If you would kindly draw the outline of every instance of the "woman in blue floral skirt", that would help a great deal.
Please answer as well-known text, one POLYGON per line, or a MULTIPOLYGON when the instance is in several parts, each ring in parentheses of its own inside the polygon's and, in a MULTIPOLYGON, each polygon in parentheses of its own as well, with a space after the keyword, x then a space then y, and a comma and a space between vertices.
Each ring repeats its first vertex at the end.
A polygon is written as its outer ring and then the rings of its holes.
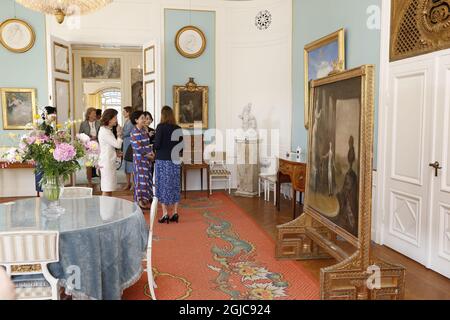
POLYGON ((156 156, 155 172, 156 196, 162 205, 163 211, 163 215, 159 223, 179 222, 178 206, 180 200, 181 188, 180 180, 181 176, 181 161, 180 157, 183 146, 182 140, 183 140, 182 130, 176 123, 173 111, 169 106, 164 106, 161 112, 161 121, 156 130, 154 145, 156 156), (170 217, 168 213, 168 207, 173 205, 173 215, 170 217))

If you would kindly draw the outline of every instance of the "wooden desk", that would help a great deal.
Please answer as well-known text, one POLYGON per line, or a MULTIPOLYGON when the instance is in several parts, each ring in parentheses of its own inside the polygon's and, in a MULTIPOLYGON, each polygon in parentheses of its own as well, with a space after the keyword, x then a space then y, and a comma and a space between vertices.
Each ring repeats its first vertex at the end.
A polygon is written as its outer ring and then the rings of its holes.
POLYGON ((182 166, 182 174, 184 181, 184 190, 185 200, 187 197, 187 189, 186 185, 187 177, 187 171, 192 170, 200 170, 201 178, 201 189, 203 192, 203 172, 206 168, 207 174, 207 195, 209 199, 210 193, 210 168, 209 164, 205 163, 197 164, 187 164, 183 163, 182 166))
POLYGON ((297 192, 300 192, 300 202, 302 205, 302 195, 305 191, 306 175, 306 163, 297 162, 283 158, 279 158, 279 169, 277 175, 277 184, 276 188, 277 198, 277 208, 280 212, 280 201, 281 197, 280 194, 281 184, 290 182, 292 183, 293 195, 292 203, 293 217, 295 220, 296 216, 296 198, 297 192))
POLYGON ((11 163, 0 161, 0 169, 34 169, 35 167, 36 166, 32 163, 11 163))

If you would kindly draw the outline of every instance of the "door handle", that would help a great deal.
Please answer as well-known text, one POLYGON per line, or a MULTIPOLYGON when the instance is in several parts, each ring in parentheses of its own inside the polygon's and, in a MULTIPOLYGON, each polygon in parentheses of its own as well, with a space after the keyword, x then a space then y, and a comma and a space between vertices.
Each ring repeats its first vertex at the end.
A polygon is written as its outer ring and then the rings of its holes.
POLYGON ((429 164, 429 166, 435 169, 435 177, 438 177, 438 170, 440 170, 443 168, 439 166, 441 165, 440 164, 437 160, 436 162, 432 163, 429 164))

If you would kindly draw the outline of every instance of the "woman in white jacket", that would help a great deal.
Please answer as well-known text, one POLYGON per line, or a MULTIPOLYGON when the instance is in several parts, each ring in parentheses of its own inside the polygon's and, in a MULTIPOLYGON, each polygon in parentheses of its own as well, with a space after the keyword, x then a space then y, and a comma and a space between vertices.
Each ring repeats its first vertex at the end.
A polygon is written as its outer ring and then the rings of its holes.
POLYGON ((100 148, 100 154, 99 163, 101 174, 101 189, 104 196, 112 196, 112 192, 116 190, 117 186, 117 172, 115 163, 117 158, 116 149, 120 149, 122 146, 122 129, 118 126, 117 133, 117 140, 113 133, 112 128, 117 125, 117 118, 118 112, 113 109, 107 109, 103 114, 101 120, 101 127, 98 134, 98 140, 100 148))

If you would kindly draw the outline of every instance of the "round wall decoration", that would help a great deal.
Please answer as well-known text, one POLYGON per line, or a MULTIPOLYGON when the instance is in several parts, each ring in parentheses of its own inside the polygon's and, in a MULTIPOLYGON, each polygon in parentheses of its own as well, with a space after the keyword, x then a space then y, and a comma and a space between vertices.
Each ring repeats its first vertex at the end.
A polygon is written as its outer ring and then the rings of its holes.
POLYGON ((206 48, 206 38, 203 32, 199 28, 192 26, 186 26, 179 30, 176 36, 175 42, 177 50, 181 55, 187 58, 196 58, 202 55, 206 48))
POLYGON ((272 22, 272 17, 271 13, 267 10, 263 10, 265 11, 260 11, 257 15, 255 19, 255 26, 260 30, 267 30, 270 26, 272 22))
POLYGON ((0 26, 0 41, 3 46, 7 49, 13 52, 18 53, 22 53, 27 51, 31 49, 35 42, 35 33, 31 26, 23 20, 15 19, 10 19, 3 22, 0 26))

